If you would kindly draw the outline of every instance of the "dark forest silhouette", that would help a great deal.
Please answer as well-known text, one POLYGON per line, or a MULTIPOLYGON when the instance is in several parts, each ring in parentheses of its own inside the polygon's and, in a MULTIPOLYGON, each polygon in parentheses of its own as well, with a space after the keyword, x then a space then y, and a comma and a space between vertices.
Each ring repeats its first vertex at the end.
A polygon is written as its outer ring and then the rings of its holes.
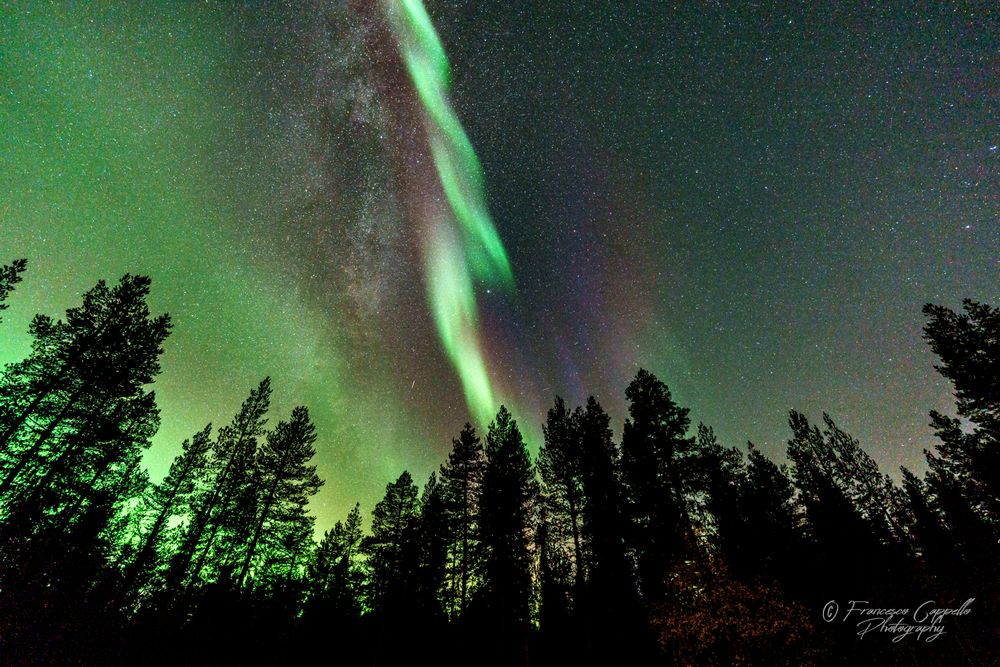
MULTIPOLYGON (((962 313, 927 304, 925 337, 942 363, 935 368, 954 385, 958 418, 930 413, 938 439, 923 479, 903 468, 899 485, 827 414, 817 423, 792 410, 786 465, 774 464, 750 443, 745 450, 723 446, 708 426, 695 425, 661 380, 641 369, 625 391, 630 413, 616 442, 609 417, 595 399, 572 409, 558 396, 544 420, 544 443, 533 463, 515 420, 503 406, 484 433, 466 423, 445 463, 420 488, 407 471, 386 486, 385 497, 372 508, 368 534, 360 505, 324 533, 319 543, 307 503, 323 484, 312 463, 317 435, 305 406, 277 419, 269 414, 270 380, 258 383, 226 426, 206 425, 187 439, 162 482, 152 483, 140 461, 160 423, 152 385, 172 322, 148 310, 149 278, 127 274, 113 287, 101 281, 61 320, 38 314, 31 323, 32 348, 25 360, 7 365, 0 380, 0 663, 14 665, 296 665, 322 654, 336 664, 397 665, 420 659, 441 665, 988 665, 997 661, 1000 589, 1000 310, 967 299, 962 313), (975 597, 968 615, 946 619, 944 635, 931 642, 880 634, 859 638, 855 623, 825 622, 821 611, 829 601, 867 600, 877 607, 906 608, 932 599, 937 607, 956 607, 975 597)), ((0 312, 15 295, 25 260, 0 268, 0 312)))

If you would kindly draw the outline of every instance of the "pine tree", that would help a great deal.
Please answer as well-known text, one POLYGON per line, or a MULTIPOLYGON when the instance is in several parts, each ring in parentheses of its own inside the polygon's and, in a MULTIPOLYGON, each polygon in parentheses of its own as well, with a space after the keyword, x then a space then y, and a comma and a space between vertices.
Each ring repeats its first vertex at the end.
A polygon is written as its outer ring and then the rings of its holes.
POLYGON ((114 440, 118 420, 136 420, 149 413, 150 400, 144 389, 160 371, 158 359, 171 326, 169 315, 151 317, 146 302, 150 285, 149 277, 125 275, 113 289, 101 281, 84 296, 82 307, 67 310, 65 323, 38 314, 31 324, 32 351, 24 361, 7 366, 0 382, 0 451, 4 452, 0 469, 0 503, 12 503, 18 496, 38 492, 37 480, 51 481, 54 467, 61 474, 70 461, 99 441, 114 440))
POLYGON ((364 575, 361 568, 360 559, 363 535, 360 505, 356 504, 344 522, 337 521, 333 528, 325 533, 308 568, 307 577, 309 584, 308 603, 305 612, 313 624, 319 626, 329 622, 347 622, 359 619, 361 612, 361 596, 364 575))
POLYGON ((22 541, 29 535, 50 528, 58 532, 68 530, 81 513, 94 504, 102 504, 111 515, 124 500, 122 493, 134 485, 126 479, 136 476, 142 450, 148 447, 159 423, 154 394, 144 388, 160 372, 158 358, 170 329, 169 316, 151 317, 145 301, 149 291, 149 278, 126 275, 113 290, 101 282, 84 296, 84 306, 67 311, 66 324, 38 315, 31 330, 35 336, 31 355, 22 362, 8 366, 3 377, 6 446, 0 486, 0 532, 5 542, 22 541))
POLYGON ((529 456, 516 422, 506 408, 501 406, 496 418, 489 426, 486 439, 486 462, 480 496, 480 533, 484 550, 484 581, 479 597, 490 626, 496 628, 497 655, 507 655, 511 661, 519 662, 526 642, 532 591, 531 566, 531 537, 533 509, 538 490, 529 456))
POLYGON ((172 463, 166 476, 161 483, 152 487, 146 501, 148 508, 153 514, 153 520, 145 534, 139 547, 124 573, 122 588, 127 594, 158 561, 158 551, 170 519, 181 514, 182 509, 189 505, 197 489, 197 484, 203 477, 208 464, 208 455, 211 448, 211 423, 182 444, 182 450, 172 463))
POLYGON ((902 481, 912 519, 910 528, 918 547, 918 555, 926 569, 947 588, 953 587, 955 583, 962 579, 962 574, 968 572, 958 541, 944 521, 944 517, 936 507, 927 484, 919 479, 907 468, 901 467, 902 481))
MULTIPOLYGON (((21 274, 26 269, 27 263, 27 259, 15 259, 11 264, 0 267, 0 312, 8 308, 6 301, 10 293, 14 288, 16 284, 22 280, 21 274)), ((2 322, 2 317, 0 317, 0 322, 2 322)))
POLYGON ((798 592, 803 578, 801 574, 803 562, 806 558, 805 543, 800 528, 800 519, 796 503, 796 491, 785 467, 777 465, 761 453, 749 442, 745 477, 740 485, 738 499, 743 522, 735 527, 740 531, 729 542, 739 542, 739 547, 728 555, 735 573, 744 578, 757 576, 780 583, 791 592, 798 592))
MULTIPOLYGON (((0 525, 0 618, 17 618, 26 637, 37 631, 51 637, 51 629, 89 626, 106 608, 95 587, 122 549, 117 529, 124 514, 136 503, 149 482, 140 460, 160 422, 154 394, 145 387, 158 375, 161 346, 170 331, 169 315, 151 316, 146 301, 151 283, 147 277, 126 275, 111 289, 102 281, 84 295, 83 306, 67 310, 65 323, 40 315, 32 321, 32 351, 24 361, 7 366, 0 381, 0 525)), ((52 645, 79 640, 71 631, 52 645)))
POLYGON ((1000 309, 966 299, 961 314, 944 307, 927 304, 923 313, 929 317, 923 335, 942 362, 934 367, 954 386, 958 418, 931 411, 932 426, 939 440, 933 452, 924 452, 930 468, 925 478, 928 502, 944 520, 950 544, 944 545, 929 519, 925 520, 923 542, 929 558, 937 550, 939 579, 950 583, 954 589, 978 590, 985 603, 985 614, 995 616, 1000 610, 996 602, 1000 597, 1000 579, 995 566, 1000 558, 1000 309))
POLYGON ((857 440, 837 426, 829 415, 824 413, 823 417, 825 426, 824 433, 830 447, 835 454, 836 473, 841 486, 883 542, 901 544, 905 539, 905 530, 901 519, 904 503, 902 492, 887 474, 881 473, 874 459, 863 450, 857 440))
POLYGON ((989 584, 998 585, 995 565, 999 556, 995 529, 988 520, 969 503, 960 479, 946 470, 931 468, 926 477, 926 487, 932 500, 933 506, 943 517, 954 547, 961 555, 963 566, 961 576, 968 581, 978 580, 985 589, 989 584))
POLYGON ((695 440, 686 434, 690 423, 687 410, 674 402, 667 386, 650 373, 641 368, 626 391, 630 417, 624 424, 622 447, 622 475, 628 495, 628 506, 632 527, 629 541, 636 553, 643 597, 649 602, 656 600, 662 592, 669 566, 694 550, 694 538, 686 504, 687 476, 695 440))
POLYGON ((974 423, 988 429, 995 438, 1000 427, 1000 309, 967 299, 963 303, 964 314, 958 314, 945 307, 927 304, 922 311, 930 318, 924 329, 924 336, 943 363, 935 369, 954 384, 959 413, 974 423))
POLYGON ((579 426, 581 410, 570 412, 562 398, 557 396, 554 407, 549 409, 543 431, 544 441, 539 453, 537 465, 541 483, 541 500, 546 508, 546 532, 551 560, 557 560, 556 550, 566 550, 566 561, 570 566, 572 584, 577 596, 583 590, 587 576, 584 554, 583 515, 585 500, 583 482, 584 462, 579 426))
POLYGON ((368 603, 373 610, 393 622, 405 612, 411 611, 415 590, 416 571, 418 566, 418 547, 416 542, 420 512, 417 488, 408 472, 404 471, 396 481, 387 485, 385 496, 375 507, 372 514, 371 535, 363 541, 363 547, 368 556, 368 565, 370 572, 368 603))
POLYGON ((852 478, 844 458, 838 448, 838 438, 829 431, 825 433, 809 423, 805 416, 792 409, 789 421, 794 436, 788 443, 788 457, 793 463, 794 480, 801 493, 800 499, 805 510, 810 535, 817 545, 818 571, 823 573, 823 580, 817 579, 816 599, 834 594, 871 595, 882 585, 888 584, 891 565, 881 517, 869 515, 867 506, 857 494, 858 480, 852 478))
POLYGON ((419 557, 416 584, 416 597, 415 602, 421 616, 427 621, 436 621, 443 617, 444 609, 440 601, 444 586, 447 570, 449 546, 454 540, 449 520, 447 503, 443 485, 438 482, 437 476, 433 471, 421 495, 417 542, 419 546, 419 557))
POLYGON ((316 465, 308 465, 315 453, 315 429, 304 406, 293 408, 290 420, 280 422, 267 437, 257 456, 256 465, 260 504, 254 515, 255 522, 237 580, 240 587, 245 584, 256 556, 265 556, 260 559, 263 565, 284 570, 292 563, 311 533, 314 518, 306 513, 306 506, 310 498, 318 492, 323 483, 316 473, 316 465))
POLYGON ((198 485, 198 492, 192 502, 193 511, 181 539, 181 544, 172 558, 166 584, 176 595, 185 581, 193 585, 198 582, 211 556, 217 555, 216 574, 222 568, 224 559, 231 568, 235 558, 241 557, 256 506, 256 499, 247 506, 243 501, 256 490, 253 479, 255 459, 260 438, 264 436, 271 391, 270 378, 264 378, 243 402, 232 423, 220 429, 210 453, 208 466, 204 470, 204 481, 198 485), (229 538, 236 532, 242 540, 230 539, 227 544, 217 545, 217 537, 227 537, 225 528, 229 528, 229 538))
POLYGON ((485 461, 481 442, 472 424, 466 423, 457 439, 453 440, 453 448, 448 458, 448 464, 441 466, 440 475, 442 489, 453 540, 449 547, 447 570, 447 608, 449 616, 453 620, 461 616, 467 605, 480 569, 479 560, 479 498, 485 461))
POLYGON ((745 529, 739 498, 740 485, 745 475, 743 460, 738 450, 722 447, 711 428, 699 423, 693 455, 691 479, 695 498, 697 521, 704 538, 713 541, 731 568, 732 562, 740 559, 740 551, 744 546, 744 541, 750 537, 745 529))
POLYGON ((923 312, 930 318, 924 328, 925 338, 943 363, 934 367, 954 385, 959 420, 935 411, 931 412, 932 424, 940 441, 933 454, 927 456, 930 468, 952 476, 959 482, 962 493, 976 512, 982 514, 1000 535, 1000 309, 967 299, 963 301, 964 313, 958 314, 944 307, 927 304, 923 312), (964 428, 962 419, 967 420, 971 428, 964 428))

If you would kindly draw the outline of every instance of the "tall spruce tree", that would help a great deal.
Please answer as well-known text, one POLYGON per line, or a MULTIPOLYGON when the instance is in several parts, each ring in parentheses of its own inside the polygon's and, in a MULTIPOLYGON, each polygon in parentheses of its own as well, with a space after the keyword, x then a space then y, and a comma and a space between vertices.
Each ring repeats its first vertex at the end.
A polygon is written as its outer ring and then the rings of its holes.
MULTIPOLYGON (((312 555, 306 571, 306 593, 301 616, 300 636, 305 640, 320 636, 338 648, 338 657, 346 661, 362 663, 369 659, 369 647, 358 639, 362 632, 362 600, 365 583, 365 574, 362 559, 362 541, 364 537, 360 505, 356 504, 343 521, 337 521, 332 529, 325 532, 322 539, 312 555)), ((308 642, 300 642, 300 660, 308 660, 315 654, 308 642)))
MULTIPOLYGON (((300 636, 305 639, 321 636, 338 647, 338 656, 352 662, 363 662, 369 658, 366 644, 357 641, 361 631, 362 598, 365 580, 362 552, 363 529, 360 505, 356 503, 344 521, 337 521, 332 529, 325 532, 322 539, 312 555, 306 571, 306 595, 302 610, 300 636)), ((306 660, 314 653, 301 645, 301 659, 306 660)))
POLYGON ((332 529, 325 532, 308 568, 307 575, 309 586, 306 614, 314 625, 322 625, 325 621, 336 622, 348 622, 360 618, 363 577, 360 561, 363 533, 360 505, 356 504, 343 522, 337 521, 332 529))
MULTIPOLYGON (((625 598, 631 597, 628 591, 634 586, 625 550, 626 535, 623 490, 617 471, 620 460, 619 447, 613 442, 609 416, 594 397, 589 397, 584 411, 575 413, 581 448, 581 473, 584 495, 583 518, 583 532, 590 546, 588 571, 595 588, 625 598)), ((597 593, 598 607, 606 609, 615 608, 603 593, 597 593)))
POLYGON ((585 409, 575 412, 582 450, 582 481, 584 494, 583 531, 588 546, 587 563, 588 578, 584 596, 579 602, 586 639, 580 643, 584 655, 595 663, 608 664, 618 661, 640 665, 651 648, 651 637, 645 635, 644 614, 639 603, 637 585, 626 549, 628 531, 623 489, 618 473, 621 456, 618 446, 613 442, 609 416, 594 397, 589 397, 585 409))
POLYGON ((697 431, 695 450, 692 459, 692 481, 695 511, 699 527, 705 540, 713 542, 722 554, 727 564, 739 559, 739 553, 750 536, 744 528, 744 519, 741 512, 739 493, 745 472, 741 454, 735 448, 724 448, 718 441, 712 428, 699 423, 697 431))
POLYGON ((590 639, 586 634, 576 642, 570 641, 576 629, 571 604, 573 593, 573 565, 564 535, 556 535, 549 513, 551 505, 546 499, 544 488, 540 495, 537 526, 534 546, 538 556, 538 612, 539 640, 542 662, 552 662, 560 657, 566 662, 572 664, 578 662, 590 639))

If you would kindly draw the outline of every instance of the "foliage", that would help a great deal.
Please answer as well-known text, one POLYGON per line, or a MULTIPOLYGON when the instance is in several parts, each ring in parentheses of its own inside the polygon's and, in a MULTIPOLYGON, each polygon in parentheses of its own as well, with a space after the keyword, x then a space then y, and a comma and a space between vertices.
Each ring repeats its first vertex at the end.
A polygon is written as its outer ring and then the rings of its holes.
POLYGON ((815 665, 817 656, 812 639, 813 629, 808 611, 800 604, 786 599, 778 589, 756 582, 741 581, 731 576, 724 566, 711 559, 701 564, 689 561, 678 567, 671 578, 668 588, 670 602, 657 605, 651 619, 661 648, 675 664, 698 665, 710 667, 747 666, 751 665, 802 666, 815 665))
MULTIPOLYGON (((21 273, 23 273, 27 265, 27 259, 15 259, 10 265, 3 265, 0 269, 0 311, 6 310, 9 307, 6 301, 10 293, 14 288, 22 279, 21 273)), ((0 318, 1 323, 3 318, 0 318)))

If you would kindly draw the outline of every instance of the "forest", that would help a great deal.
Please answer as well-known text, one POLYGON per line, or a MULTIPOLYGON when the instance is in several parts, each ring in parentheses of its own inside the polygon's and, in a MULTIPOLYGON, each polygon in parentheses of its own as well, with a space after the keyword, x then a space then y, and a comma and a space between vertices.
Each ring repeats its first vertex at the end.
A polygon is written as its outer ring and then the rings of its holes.
MULTIPOLYGON (((728 447, 675 402, 666 383, 641 369, 624 391, 629 413, 617 440, 610 417, 595 399, 574 407, 557 397, 543 420, 544 441, 534 461, 510 412, 502 406, 485 431, 467 423, 456 433, 448 459, 425 481, 402 470, 373 508, 357 506, 333 526, 317 526, 308 504, 323 484, 312 461, 320 438, 304 405, 281 417, 269 414, 271 380, 260 379, 226 425, 195 425, 163 480, 152 481, 142 462, 160 421, 153 387, 172 319, 149 312, 150 278, 126 274, 115 285, 101 281, 59 319, 40 313, 30 322, 31 350, 24 359, 6 366, 0 378, 0 663, 11 665, 296 665, 321 659, 331 664, 551 665, 991 665, 1000 660, 1000 308, 966 299, 961 312, 926 304, 923 335, 940 362, 935 368, 954 386, 955 416, 929 412, 937 441, 923 471, 888 474, 829 414, 814 418, 791 410, 785 463, 775 463, 753 446, 728 447)), ((0 320, 21 279, 31 279, 26 259, 0 268, 0 320)))

